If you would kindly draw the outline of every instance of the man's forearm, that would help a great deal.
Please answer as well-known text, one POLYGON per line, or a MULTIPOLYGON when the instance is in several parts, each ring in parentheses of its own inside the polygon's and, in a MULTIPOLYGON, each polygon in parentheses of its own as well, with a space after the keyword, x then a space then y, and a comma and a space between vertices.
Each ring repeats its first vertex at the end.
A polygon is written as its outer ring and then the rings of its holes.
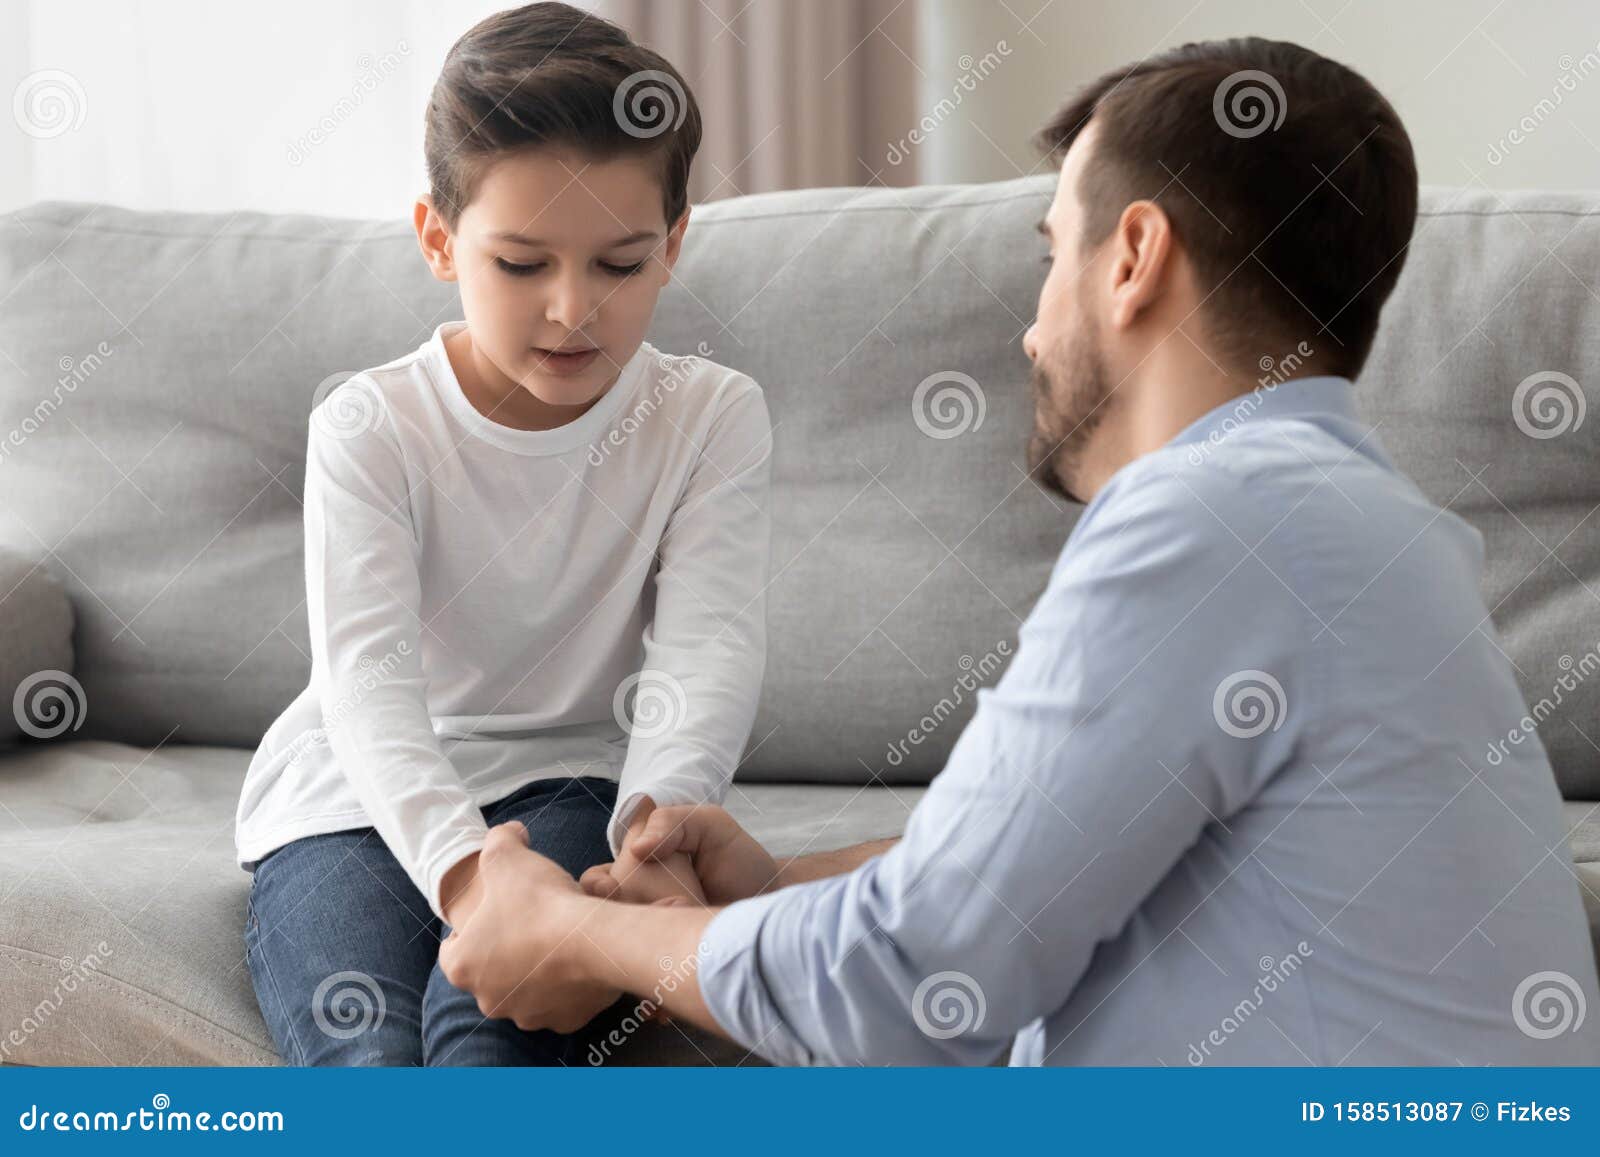
MULTIPOLYGON (((629 904, 575 893, 566 899, 575 905, 573 934, 563 941, 567 962, 586 981, 626 991, 678 1017, 725 1037, 726 1033, 707 1007, 699 986, 700 941, 719 908, 690 905, 672 906, 629 904)), ((778 860, 778 875, 768 890, 847 873, 892 847, 898 841, 892 837, 810 855, 778 860)))
POLYGON ((777 858, 778 876, 768 890, 842 874, 852 871, 870 859, 887 851, 898 842, 898 837, 870 841, 840 849, 787 858, 777 858))
POLYGON ((572 902, 582 904, 574 934, 565 942, 572 952, 571 964, 588 980, 626 991, 723 1037, 727 1035, 710 1012, 699 990, 700 942, 707 925, 720 909, 690 905, 675 906, 639 905, 575 895, 572 902))

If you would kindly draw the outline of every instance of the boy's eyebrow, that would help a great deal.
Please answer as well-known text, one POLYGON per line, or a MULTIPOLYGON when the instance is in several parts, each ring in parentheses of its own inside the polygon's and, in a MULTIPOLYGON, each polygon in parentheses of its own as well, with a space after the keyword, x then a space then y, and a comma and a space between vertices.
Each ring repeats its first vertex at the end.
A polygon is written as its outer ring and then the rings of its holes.
MULTIPOLYGON (((634 233, 607 243, 603 248, 616 248, 639 241, 657 239, 660 235, 654 229, 634 233)), ((524 236, 513 231, 500 231, 491 235, 492 239, 523 244, 531 246, 537 246, 545 244, 541 239, 524 236)))
POLYGON ((1047 219, 1041 219, 1036 225, 1036 231, 1047 238, 1052 238, 1051 228, 1047 219))

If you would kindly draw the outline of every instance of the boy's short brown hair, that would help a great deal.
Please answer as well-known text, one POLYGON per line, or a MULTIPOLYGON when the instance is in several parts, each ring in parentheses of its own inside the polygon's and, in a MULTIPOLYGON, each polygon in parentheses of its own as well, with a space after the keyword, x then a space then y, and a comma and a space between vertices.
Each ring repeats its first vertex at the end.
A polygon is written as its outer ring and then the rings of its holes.
POLYGON ((669 227, 687 210, 689 169, 702 137, 700 113, 690 88, 669 61, 634 42, 618 25, 563 3, 535 3, 489 16, 464 34, 450 49, 431 95, 426 114, 425 155, 434 207, 452 231, 490 166, 510 151, 542 146, 565 146, 600 159, 630 154, 658 157, 666 218, 669 227))

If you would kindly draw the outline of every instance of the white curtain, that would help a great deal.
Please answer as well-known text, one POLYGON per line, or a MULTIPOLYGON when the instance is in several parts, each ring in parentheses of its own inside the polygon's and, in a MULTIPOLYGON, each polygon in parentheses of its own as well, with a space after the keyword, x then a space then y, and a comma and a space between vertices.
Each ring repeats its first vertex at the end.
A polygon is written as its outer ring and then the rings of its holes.
POLYGON ((600 0, 595 8, 670 60, 687 79, 701 108, 705 136, 691 187, 694 200, 796 187, 917 183, 916 166, 888 164, 887 148, 915 117, 919 80, 917 5, 907 0, 600 0))
POLYGON ((142 208, 297 211, 363 216, 402 216, 423 186, 422 109, 444 53, 459 33, 503 4, 461 0, 445 5, 393 0, 276 0, 268 7, 241 3, 61 0, 21 0, 6 4, 0 63, 13 100, 0 191, 5 209, 36 199, 102 200, 142 208))
MULTIPOLYGON (((140 208, 298 212, 368 217, 404 217, 425 183, 421 151, 424 105, 446 51, 459 35, 489 13, 510 6, 502 0, 276 0, 269 6, 182 0, 7 0, 0 18, 0 81, 12 98, 12 120, 0 134, 0 212, 40 199, 104 201, 140 208)), ((690 81, 704 110, 707 134, 695 171, 695 199, 816 184, 915 183, 916 165, 885 166, 883 149, 916 118, 916 0, 622 0, 591 4, 673 60, 690 81)))

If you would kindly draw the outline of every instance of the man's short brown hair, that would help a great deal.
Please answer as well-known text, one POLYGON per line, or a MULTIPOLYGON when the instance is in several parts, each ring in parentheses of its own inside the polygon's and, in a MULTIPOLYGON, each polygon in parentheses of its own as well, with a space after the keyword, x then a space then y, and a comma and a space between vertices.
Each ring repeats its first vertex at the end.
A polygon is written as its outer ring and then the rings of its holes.
POLYGON ((452 230, 491 165, 509 153, 533 147, 562 146, 601 160, 628 154, 655 156, 659 162, 666 220, 670 227, 687 208, 689 171, 702 134, 700 112, 689 86, 668 60, 634 42, 620 26, 562 3, 536 3, 491 15, 464 34, 450 49, 431 95, 426 114, 425 157, 436 210, 452 230))
POLYGON ((1381 310, 1401 271, 1417 215, 1417 173, 1410 139, 1389 101, 1355 71, 1292 43, 1250 38, 1187 44, 1101 77, 1076 94, 1037 135, 1034 142, 1057 163, 1093 117, 1095 145, 1078 190, 1085 214, 1083 241, 1095 246, 1110 234, 1128 203, 1148 198, 1163 207, 1208 296, 1201 311, 1202 323, 1220 351, 1241 372, 1306 340, 1321 371, 1355 378, 1370 353, 1381 310))

